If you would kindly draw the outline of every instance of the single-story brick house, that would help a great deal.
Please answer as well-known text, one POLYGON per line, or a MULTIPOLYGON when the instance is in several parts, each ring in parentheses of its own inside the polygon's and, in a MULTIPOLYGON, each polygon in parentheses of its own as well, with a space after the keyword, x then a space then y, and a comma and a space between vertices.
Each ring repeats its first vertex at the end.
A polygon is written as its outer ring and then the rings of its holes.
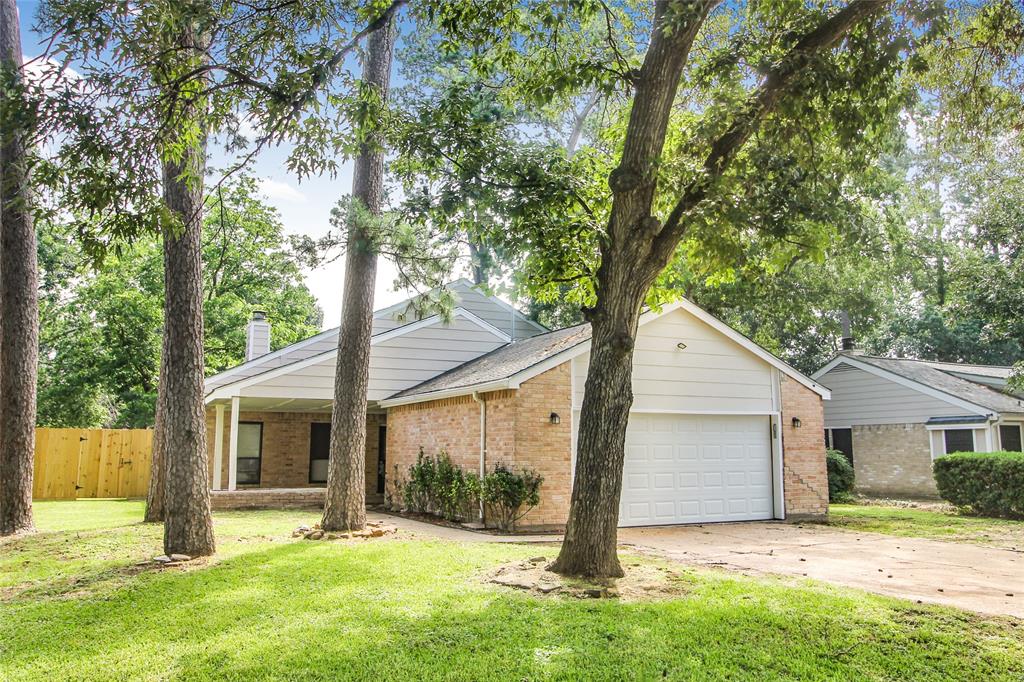
MULTIPOLYGON (((634 403, 629 425, 620 524, 629 525, 800 518, 823 515, 827 512, 823 403, 830 392, 690 302, 681 301, 642 315, 634 360, 634 403)), ((571 492, 577 426, 589 355, 588 324, 550 332, 512 307, 461 280, 450 285, 459 302, 448 322, 435 315, 417 318, 409 301, 376 312, 371 348, 366 475, 368 501, 379 501, 414 461, 421 447, 429 454, 446 451, 455 463, 469 470, 491 469, 497 462, 542 473, 541 504, 519 523, 521 527, 556 527, 565 524, 571 492)), ((272 353, 267 352, 264 318, 250 324, 252 360, 207 379, 208 428, 214 506, 306 503, 323 499, 338 330, 330 330, 272 353)))
POLYGON ((832 389, 832 398, 825 406, 826 442, 845 453, 854 463, 857 490, 870 495, 933 497, 937 495, 932 469, 934 459, 950 452, 967 451, 1021 450, 1021 438, 1024 425, 1024 396, 1011 393, 1006 386, 1012 368, 868 356, 854 349, 839 353, 812 376, 832 389))

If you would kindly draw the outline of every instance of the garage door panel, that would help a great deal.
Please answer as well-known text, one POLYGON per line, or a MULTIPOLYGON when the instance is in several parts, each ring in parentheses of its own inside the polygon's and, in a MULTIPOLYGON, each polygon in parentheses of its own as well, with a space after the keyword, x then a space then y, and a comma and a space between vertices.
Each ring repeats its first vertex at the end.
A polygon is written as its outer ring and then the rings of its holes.
POLYGON ((733 416, 633 414, 628 429, 622 500, 620 507, 620 525, 639 525, 771 519, 774 511, 769 424, 768 416, 733 416))

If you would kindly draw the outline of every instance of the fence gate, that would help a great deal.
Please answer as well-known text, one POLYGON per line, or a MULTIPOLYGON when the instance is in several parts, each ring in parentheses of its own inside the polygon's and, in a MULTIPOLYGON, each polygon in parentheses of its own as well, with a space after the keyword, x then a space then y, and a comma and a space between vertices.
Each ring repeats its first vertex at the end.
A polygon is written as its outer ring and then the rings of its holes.
POLYGON ((152 429, 86 429, 36 428, 36 439, 33 495, 35 499, 61 499, 123 497, 141 497, 146 495, 150 474, 152 429))

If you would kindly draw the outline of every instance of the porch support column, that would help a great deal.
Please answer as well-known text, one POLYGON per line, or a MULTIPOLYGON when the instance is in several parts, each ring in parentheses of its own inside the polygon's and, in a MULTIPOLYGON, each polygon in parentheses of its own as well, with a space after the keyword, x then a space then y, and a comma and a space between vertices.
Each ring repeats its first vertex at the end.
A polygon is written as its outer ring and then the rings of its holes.
POLYGON ((231 398, 231 408, 229 438, 228 471, 228 490, 236 491, 237 471, 238 443, 240 399, 237 395, 231 398))
POLYGON ((224 419, 224 404, 217 404, 215 407, 215 427, 214 450, 214 465, 213 490, 223 490, 223 453, 224 419))

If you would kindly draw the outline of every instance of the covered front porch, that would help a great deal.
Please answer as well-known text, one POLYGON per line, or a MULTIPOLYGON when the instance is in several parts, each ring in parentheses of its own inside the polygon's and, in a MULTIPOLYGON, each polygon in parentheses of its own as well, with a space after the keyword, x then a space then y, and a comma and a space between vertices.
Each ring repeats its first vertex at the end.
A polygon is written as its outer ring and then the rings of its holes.
MULTIPOLYGON (((310 507, 322 505, 327 478, 330 439, 331 403, 320 399, 275 398, 235 396, 211 401, 207 403, 207 432, 210 463, 211 503, 214 509, 310 507)), ((386 414, 371 403, 366 422, 366 493, 368 504, 382 503, 386 468, 386 414)))

